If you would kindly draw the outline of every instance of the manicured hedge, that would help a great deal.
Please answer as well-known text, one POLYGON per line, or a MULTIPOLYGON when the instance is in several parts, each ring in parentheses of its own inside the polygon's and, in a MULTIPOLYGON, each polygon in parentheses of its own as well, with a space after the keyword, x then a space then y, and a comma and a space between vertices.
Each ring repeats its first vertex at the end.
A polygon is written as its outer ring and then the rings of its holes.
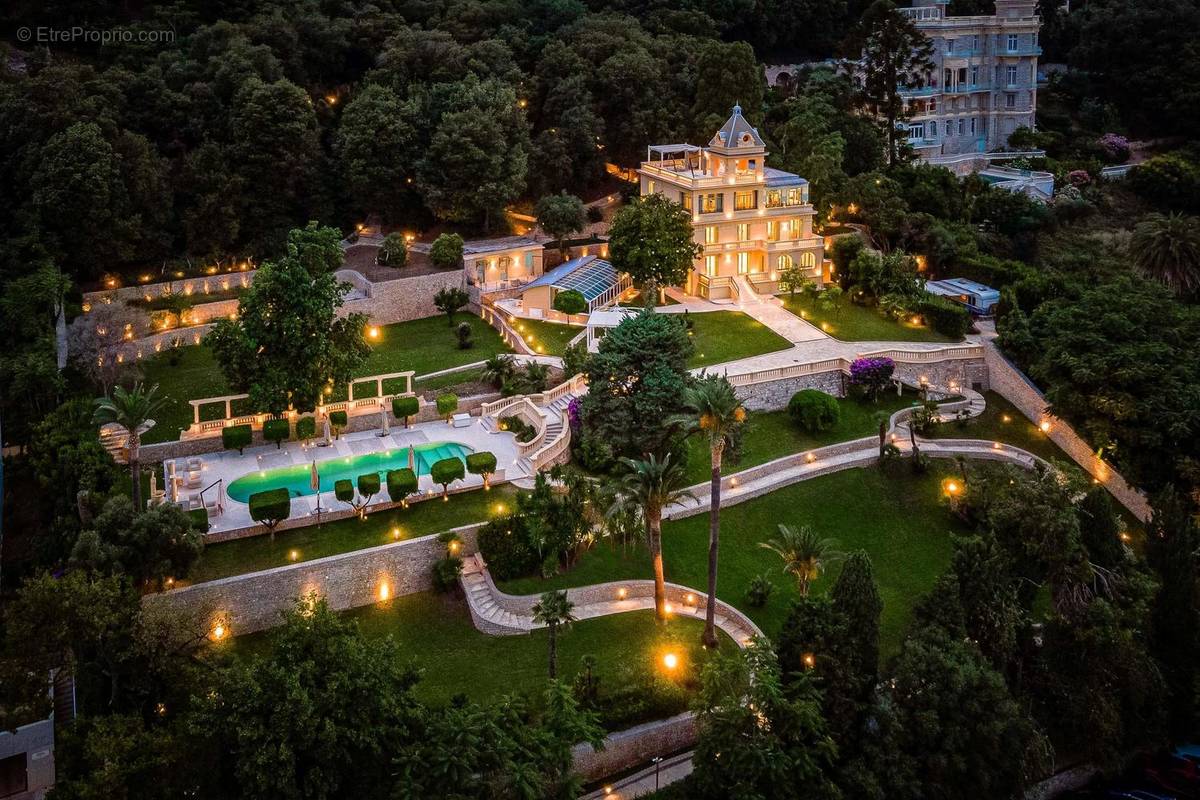
POLYGON ((379 493, 381 484, 380 475, 376 471, 358 476, 357 481, 358 490, 361 495, 365 497, 369 497, 379 493))
POLYGON ((237 449, 241 455, 245 447, 250 445, 253 438, 251 425, 247 424, 228 426, 222 429, 222 444, 225 449, 237 449))
POLYGON ((210 526, 207 508, 189 509, 188 515, 192 521, 192 523, 196 530, 206 534, 210 526))
POLYGON ((335 482, 334 487, 335 496, 337 500, 348 503, 353 501, 355 495, 354 490, 354 486, 350 480, 346 479, 342 479, 335 482))
POLYGON ((444 492, 448 485, 456 480, 462 480, 465 476, 465 467, 463 461, 455 457, 451 457, 435 462, 431 467, 431 477, 434 482, 443 486, 444 492))
POLYGON ((478 547, 486 562, 490 573, 495 580, 504 580, 526 576, 535 573, 541 561, 536 550, 530 546, 523 522, 520 517, 509 516, 489 522, 480 530, 477 537, 478 547))
POLYGON ((290 422, 285 418, 281 419, 271 419, 264 422, 263 427, 263 436, 266 441, 274 441, 279 449, 281 442, 289 438, 290 430, 290 422))
POLYGON ((394 502, 402 502, 407 496, 416 492, 418 488, 418 478, 412 469, 405 468, 388 471, 386 478, 387 489, 390 499, 394 502))
POLYGON ((933 330, 952 339, 962 339, 970 328, 971 322, 969 312, 960 304, 945 298, 932 295, 928 295, 915 304, 914 310, 923 317, 933 330))
POLYGON ((296 425, 296 438, 301 441, 310 439, 314 437, 316 433, 316 421, 314 417, 310 416, 306 416, 297 420, 296 425))
POLYGON ((792 420, 809 432, 814 433, 830 429, 840 421, 840 407, 836 399, 830 395, 815 389, 804 389, 794 394, 788 404, 788 412, 792 420))
POLYGON ((290 516, 290 493, 285 487, 251 494, 248 499, 248 503, 251 519, 256 522, 260 522, 272 527, 290 516))
POLYGON ((331 426, 338 431, 338 433, 348 425, 348 417, 347 412, 343 410, 330 412, 329 416, 331 426))
POLYGON ((453 394, 443 394, 436 397, 436 407, 439 415, 448 420, 450 416, 456 412, 458 408, 458 397, 453 394))
POLYGON ((397 420, 403 420, 405 427, 408 427, 409 419, 414 416, 419 412, 419 398, 415 396, 405 396, 403 397, 395 397, 392 401, 392 411, 397 420))

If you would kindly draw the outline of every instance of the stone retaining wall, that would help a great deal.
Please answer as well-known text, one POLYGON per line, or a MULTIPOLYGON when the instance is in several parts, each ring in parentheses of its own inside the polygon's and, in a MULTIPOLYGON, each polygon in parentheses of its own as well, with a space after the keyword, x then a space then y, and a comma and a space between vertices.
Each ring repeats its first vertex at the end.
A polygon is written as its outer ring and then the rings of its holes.
POLYGON ((237 285, 246 286, 252 282, 256 273, 255 268, 242 271, 225 272, 209 275, 143 284, 83 293, 82 299, 83 303, 93 305, 106 302, 106 299, 130 302, 144 299, 148 295, 153 299, 176 293, 200 299, 208 292, 216 292, 225 291, 237 285))
POLYGON ((354 313, 365 313, 373 324, 390 324, 434 316, 442 313, 434 307, 433 298, 438 291, 446 287, 463 288, 464 282, 462 270, 455 269, 443 272, 409 277, 399 277, 393 280, 378 282, 366 282, 366 289, 359 289, 368 296, 347 300, 339 310, 339 316, 354 313))
MULTIPOLYGON (((445 547, 434 534, 375 547, 197 584, 145 597, 143 603, 165 603, 178 610, 206 615, 210 627, 219 621, 234 636, 266 629, 279 624, 282 613, 293 606, 296 600, 315 592, 326 600, 332 610, 343 610, 381 602, 381 590, 386 586, 387 599, 432 590, 432 564, 445 556, 445 547)), ((476 534, 482 523, 454 529, 462 539, 464 552, 471 553, 476 549, 476 534)))
POLYGON ((845 376, 839 369, 829 371, 771 381, 767 381, 736 387, 736 394, 748 410, 759 411, 774 411, 786 409, 790 399, 795 393, 804 389, 816 389, 836 397, 844 397, 846 393, 845 376))
MULTIPOLYGON (((786 409, 789 399, 797 392, 804 389, 816 389, 836 397, 845 397, 847 393, 847 376, 841 369, 832 369, 827 371, 736 386, 736 393, 747 409, 758 411, 773 411, 786 409)), ((983 359, 954 359, 928 363, 913 363, 897 362, 894 376, 909 385, 918 386, 923 379, 932 386, 974 388, 983 391, 989 388, 988 367, 983 359)))
POLYGON ((1047 437, 1056 444, 1076 463, 1101 484, 1126 508, 1137 518, 1144 521, 1150 518, 1151 510, 1144 494, 1131 485, 1108 464, 1097 456, 1091 447, 1066 423, 1050 415, 1044 396, 1030 381, 997 350, 993 342, 985 341, 985 358, 991 377, 991 387, 1015 406, 1035 424, 1048 419, 1051 423, 1047 437))
POLYGON ((670 718, 643 724, 626 730, 611 734, 604 739, 604 749, 597 751, 588 744, 577 744, 572 752, 575 772, 586 781, 595 781, 646 763, 652 758, 693 747, 697 739, 697 724, 693 714, 686 712, 670 718))

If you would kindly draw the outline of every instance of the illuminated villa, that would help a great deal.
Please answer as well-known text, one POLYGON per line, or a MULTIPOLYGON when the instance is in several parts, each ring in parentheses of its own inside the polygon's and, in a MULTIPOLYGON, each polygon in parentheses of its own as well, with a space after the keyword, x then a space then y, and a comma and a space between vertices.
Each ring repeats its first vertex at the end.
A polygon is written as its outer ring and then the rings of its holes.
POLYGON ((688 144, 653 145, 647 148, 647 160, 639 167, 641 195, 658 192, 681 203, 692 215, 696 242, 704 247, 683 287, 687 292, 714 300, 737 299, 747 292, 769 294, 778 290, 779 273, 795 265, 818 284, 822 279, 823 239, 812 232, 815 211, 809 202, 807 181, 799 176, 766 166, 767 151, 758 131, 742 115, 740 106, 734 106, 730 117, 705 148, 688 144))

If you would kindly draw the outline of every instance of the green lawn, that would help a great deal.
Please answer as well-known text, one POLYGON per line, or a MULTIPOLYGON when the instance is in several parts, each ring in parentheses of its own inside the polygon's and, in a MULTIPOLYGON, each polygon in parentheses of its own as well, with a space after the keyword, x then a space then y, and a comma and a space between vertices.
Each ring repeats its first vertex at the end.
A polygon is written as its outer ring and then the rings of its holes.
MULTIPOLYGON (((547 676, 547 632, 539 629, 526 636, 491 636, 474 629, 464 603, 452 596, 420 593, 344 612, 366 636, 393 636, 407 657, 424 672, 415 692, 424 702, 444 703, 460 693, 477 702, 493 701, 505 695, 523 693, 536 698, 544 688, 547 676)), ((664 626, 656 625, 651 611, 639 611, 579 621, 560 634, 558 643, 559 675, 569 681, 578 673, 583 655, 595 655, 602 696, 620 687, 657 681, 686 687, 695 685, 704 654, 698 647, 702 620, 674 618, 664 626), (676 673, 667 679, 660 660, 669 651, 682 659, 676 673)), ((667 691, 669 707, 645 707, 637 718, 621 720, 620 727, 681 712, 686 706, 687 692, 667 691)), ((239 654, 252 654, 266 648, 269 632, 238 637, 233 644, 239 654)))
MULTIPOLYGON (((355 374, 359 376, 413 370, 419 375, 484 360, 498 353, 511 352, 496 330, 475 315, 461 312, 455 316, 455 324, 466 322, 472 325, 474 344, 470 349, 459 349, 455 333, 444 315, 379 327, 379 339, 368 339, 373 351, 355 374)), ((193 411, 187 400, 233 393, 229 388, 211 351, 205 345, 192 345, 157 355, 143 363, 142 368, 146 383, 160 385, 160 393, 168 402, 156 417, 156 426, 145 435, 145 444, 177 439, 181 430, 193 423, 193 411)), ((213 405, 203 409, 202 419, 220 419, 224 412, 223 406, 213 405)), ((375 394, 375 385, 356 386, 356 398, 375 394)), ((332 399, 345 399, 345 387, 339 387, 332 399)), ((385 385, 385 393, 396 387, 385 385)), ((251 410, 235 408, 235 413, 251 410)))
POLYGON ((528 345, 540 354, 561 356, 570 340, 586 329, 582 327, 538 320, 516 319, 513 323, 528 345))
POLYGON ((738 311, 717 311, 686 315, 692 324, 692 333, 695 351, 687 366, 694 368, 723 363, 792 347, 790 342, 750 316, 738 311))
MULTIPOLYGON (((728 475, 788 455, 839 442, 877 435, 878 425, 873 418, 875 413, 881 411, 889 414, 914 404, 916 395, 911 392, 902 397, 886 392, 876 404, 852 399, 839 399, 840 415, 839 423, 830 429, 816 434, 810 434, 793 422, 786 411, 762 412, 749 412, 743 433, 741 458, 736 464, 724 459, 721 474, 728 475)), ((710 455, 707 441, 698 435, 688 439, 688 478, 690 485, 710 479, 710 455)))
POLYGON ((832 313, 824 311, 816 302, 800 295, 790 296, 782 293, 781 298, 786 309, 819 327, 830 336, 845 341, 889 341, 948 342, 952 340, 924 325, 915 325, 908 321, 896 321, 885 317, 872 308, 856 305, 843 298, 832 313))
MULTIPOLYGON (((896 652, 911 617, 913 604, 929 590, 950 561, 951 549, 950 532, 966 532, 941 502, 937 464, 928 475, 916 477, 904 471, 890 477, 874 467, 853 469, 805 481, 723 510, 718 596, 747 613, 771 638, 778 634, 797 591, 791 578, 782 573, 778 557, 758 544, 776 535, 778 523, 810 525, 826 536, 837 539, 840 551, 866 550, 871 556, 884 605, 880 640, 884 657, 896 652), (745 602, 745 592, 753 576, 766 572, 777 588, 764 609, 750 608, 745 602)), ((641 548, 625 555, 603 543, 587 554, 571 572, 550 579, 526 578, 503 582, 503 591, 522 594, 623 579, 651 578, 650 560, 641 548)), ((664 524, 663 544, 667 579, 702 590, 707 581, 708 516, 702 514, 664 524)), ((835 564, 814 586, 815 592, 826 593, 841 568, 835 564)))
POLYGON ((1069 457, 1018 409, 997 392, 989 391, 984 394, 986 408, 980 416, 963 422, 951 421, 937 426, 924 436, 931 438, 977 439, 1001 442, 1019 447, 1048 461, 1063 461, 1073 463, 1069 457))
MULTIPOLYGON (((485 520, 505 509, 511 509, 515 488, 500 485, 487 492, 478 490, 449 496, 448 503, 435 498, 411 504, 407 510, 399 508, 370 514, 364 521, 351 518, 280 532, 272 540, 269 535, 255 536, 212 545, 206 548, 185 582, 195 583, 371 547, 403 539, 438 533, 448 529, 485 520)), ((341 510, 347 507, 333 499, 330 492, 329 501, 341 510)))

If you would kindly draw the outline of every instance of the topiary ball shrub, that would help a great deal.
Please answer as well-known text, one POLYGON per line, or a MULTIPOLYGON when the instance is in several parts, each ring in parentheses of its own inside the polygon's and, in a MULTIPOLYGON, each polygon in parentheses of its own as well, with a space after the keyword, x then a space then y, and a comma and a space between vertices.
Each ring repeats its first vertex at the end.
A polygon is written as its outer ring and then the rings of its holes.
POLYGON ((329 414, 330 425, 335 430, 335 438, 340 437, 340 432, 348 425, 348 415, 346 411, 334 411, 329 414))
POLYGON ((337 500, 348 503, 353 501, 355 495, 354 486, 350 480, 346 479, 342 479, 335 482, 334 487, 335 496, 337 500))
POLYGON ((360 496, 369 497, 379 493, 381 484, 380 474, 376 472, 372 472, 358 476, 357 481, 357 485, 360 496))
POLYGON ((392 411, 397 420, 403 420, 404 426, 408 428, 409 419, 418 414, 420 407, 419 397, 413 396, 394 397, 392 401, 392 411))
POLYGON ((412 469, 405 468, 388 471, 386 478, 387 491, 390 499, 394 502, 404 502, 410 494, 416 493, 418 486, 418 478, 412 469))
POLYGON ((439 415, 448 421, 451 416, 458 410, 458 397, 453 394, 443 394, 436 397, 436 407, 439 415))
POLYGON ((236 449, 241 455, 245 447, 250 445, 252 441, 252 427, 248 424, 229 426, 222 429, 222 444, 225 449, 236 449))
POLYGON ((250 515, 253 521, 265 524, 272 528, 290 516, 290 493, 285 487, 251 494, 248 499, 248 503, 250 515))
POLYGON ((430 474, 433 481, 443 487, 443 500, 447 497, 448 485, 457 480, 462 480, 465 476, 465 466, 463 461, 456 457, 450 457, 434 462, 430 469, 430 474))
POLYGON ((788 414, 794 422, 810 433, 817 433, 834 427, 840 421, 840 408, 836 399, 830 395, 815 389, 804 389, 793 395, 788 404, 788 414))
POLYGON ((496 471, 497 465, 497 459, 494 453, 487 451, 469 453, 466 457, 466 468, 469 473, 483 476, 485 489, 490 487, 489 478, 496 471))
POLYGON ((314 417, 310 416, 306 416, 297 420, 296 425, 296 438, 302 441, 310 439, 314 437, 316 432, 316 421, 314 417))
POLYGON ((277 448, 281 447, 281 442, 288 439, 290 434, 290 422, 285 418, 281 419, 271 419, 264 422, 263 427, 263 436, 266 441, 276 442, 277 448))

